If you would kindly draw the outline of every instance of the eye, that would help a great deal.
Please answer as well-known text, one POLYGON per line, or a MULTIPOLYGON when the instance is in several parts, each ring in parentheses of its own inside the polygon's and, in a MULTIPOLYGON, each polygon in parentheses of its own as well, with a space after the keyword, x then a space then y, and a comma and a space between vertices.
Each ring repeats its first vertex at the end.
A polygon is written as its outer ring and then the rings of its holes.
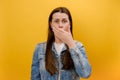
POLYGON ((58 23, 60 21, 57 19, 53 21, 56 23, 58 23))
POLYGON ((63 19, 62 22, 64 23, 69 22, 65 19, 63 19))

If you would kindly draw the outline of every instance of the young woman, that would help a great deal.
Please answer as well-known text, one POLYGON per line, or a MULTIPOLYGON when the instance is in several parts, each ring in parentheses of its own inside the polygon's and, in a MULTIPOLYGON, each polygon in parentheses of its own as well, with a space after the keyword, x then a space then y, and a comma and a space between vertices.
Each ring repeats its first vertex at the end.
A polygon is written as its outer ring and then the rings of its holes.
POLYGON ((48 35, 47 42, 39 43, 36 47, 33 57, 32 67, 31 76, 31 80, 78 80, 81 78, 79 77, 87 78, 90 76, 91 72, 91 67, 86 55, 85 49, 82 43, 77 41, 73 39, 72 28, 72 18, 70 13, 68 9, 64 7, 57 7, 59 8, 55 8, 51 13, 49 17, 48 24, 49 24, 48 29, 48 35))

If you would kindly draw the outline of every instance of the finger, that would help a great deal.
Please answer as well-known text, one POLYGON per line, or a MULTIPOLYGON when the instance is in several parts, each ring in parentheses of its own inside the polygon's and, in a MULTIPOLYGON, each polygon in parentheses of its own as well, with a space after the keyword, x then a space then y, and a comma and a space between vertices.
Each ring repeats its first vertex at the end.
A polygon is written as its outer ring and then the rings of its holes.
POLYGON ((60 34, 58 34, 55 30, 54 32, 54 36, 59 39, 61 39, 60 34))
POLYGON ((60 28, 54 27, 54 29, 57 33, 61 34, 64 33, 64 30, 60 28))
POLYGON ((57 29, 53 28, 53 31, 55 36, 59 36, 60 34, 60 33, 57 29))
POLYGON ((64 35, 65 37, 65 34, 59 31, 57 31, 54 27, 54 33, 55 37, 61 40, 62 42, 64 35))
POLYGON ((56 27, 55 28, 56 30, 60 32, 63 32, 63 29, 56 27))
POLYGON ((53 27, 53 31, 59 33, 59 30, 55 27, 53 27))

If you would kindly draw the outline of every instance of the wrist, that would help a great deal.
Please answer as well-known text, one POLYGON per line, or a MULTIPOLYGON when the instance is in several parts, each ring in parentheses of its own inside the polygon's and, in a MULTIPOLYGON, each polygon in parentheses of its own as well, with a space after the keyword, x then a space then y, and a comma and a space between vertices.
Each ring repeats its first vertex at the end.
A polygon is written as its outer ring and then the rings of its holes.
POLYGON ((73 41, 69 41, 71 42, 67 44, 69 48, 69 49, 75 47, 76 45, 74 40, 71 40, 73 41))

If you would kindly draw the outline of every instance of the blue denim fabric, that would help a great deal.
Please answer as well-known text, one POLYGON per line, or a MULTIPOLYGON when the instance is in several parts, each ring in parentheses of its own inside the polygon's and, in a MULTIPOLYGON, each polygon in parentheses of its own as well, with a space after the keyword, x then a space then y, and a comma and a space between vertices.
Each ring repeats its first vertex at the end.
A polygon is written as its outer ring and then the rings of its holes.
MULTIPOLYGON (((53 43, 52 48, 52 49, 55 59, 58 60, 60 67, 59 69, 60 73, 61 74, 54 74, 52 77, 50 74, 46 69, 45 66, 45 56, 46 46, 46 42, 38 44, 36 47, 35 51, 34 52, 32 64, 31 76, 31 80, 57 80, 58 75, 60 75, 60 80, 78 80, 81 78, 79 77, 85 78, 89 77, 91 73, 91 65, 90 65, 86 55, 85 49, 82 43, 81 43, 77 41, 76 42, 76 46, 74 47, 69 49, 70 53, 74 63, 74 67, 76 68, 69 70, 62 70, 62 65, 63 67, 61 60, 61 59, 57 54, 53 43)), ((64 46, 64 48, 62 50, 61 56, 63 55, 65 50, 66 50, 66 46, 64 46)))

